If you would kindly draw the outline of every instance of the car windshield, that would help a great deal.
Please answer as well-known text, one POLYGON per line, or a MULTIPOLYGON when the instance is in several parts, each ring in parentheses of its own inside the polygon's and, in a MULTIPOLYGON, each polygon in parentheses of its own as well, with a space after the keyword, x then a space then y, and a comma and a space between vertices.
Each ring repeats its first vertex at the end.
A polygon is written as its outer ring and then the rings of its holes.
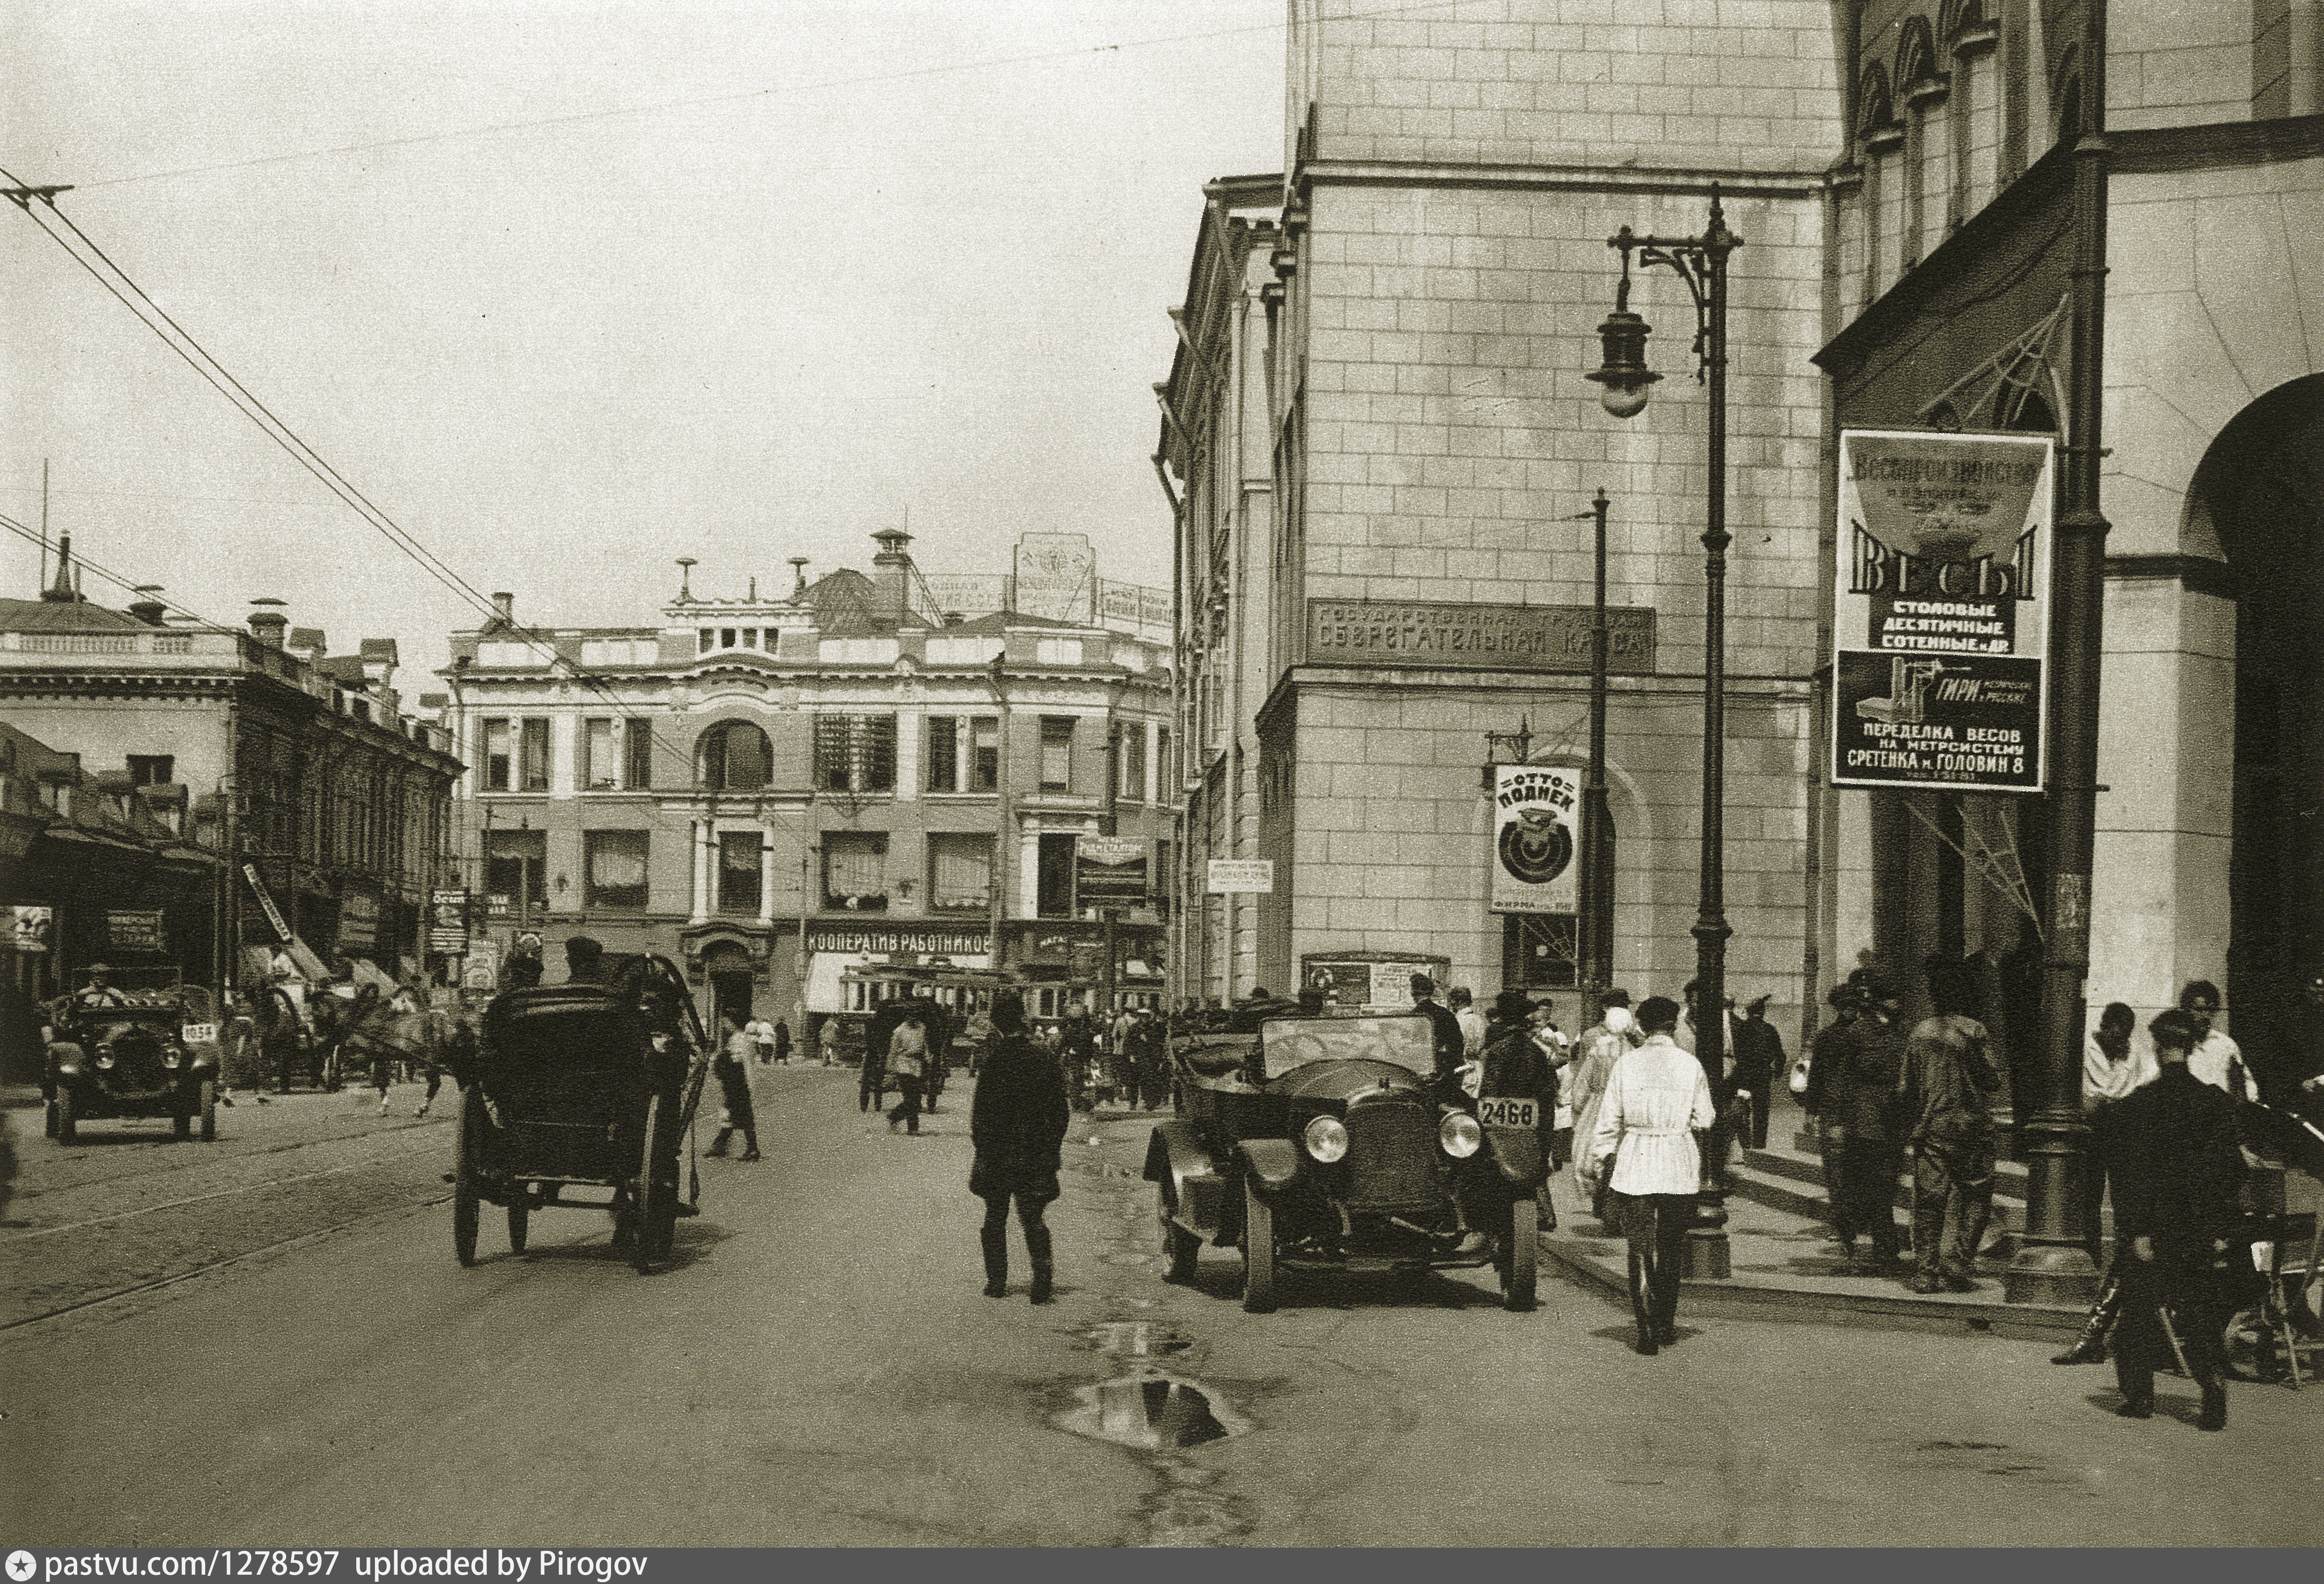
POLYGON ((1434 1071, 1433 1025, 1423 1016, 1380 1018, 1266 1020, 1259 1027, 1263 1073, 1268 1080, 1316 1062, 1360 1059, 1388 1063, 1425 1077, 1434 1071))

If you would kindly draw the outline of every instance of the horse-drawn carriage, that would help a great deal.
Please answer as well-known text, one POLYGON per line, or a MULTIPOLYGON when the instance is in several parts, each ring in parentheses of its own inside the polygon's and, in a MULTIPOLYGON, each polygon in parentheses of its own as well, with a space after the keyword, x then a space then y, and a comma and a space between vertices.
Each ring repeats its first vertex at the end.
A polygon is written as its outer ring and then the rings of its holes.
POLYGON ((680 971, 666 958, 636 958, 604 983, 576 983, 511 991, 494 999, 480 1021, 475 1050, 448 1063, 463 1088, 454 1199, 454 1244, 462 1265, 474 1263, 483 1202, 504 1209, 511 1247, 524 1251, 531 1211, 554 1206, 612 1211, 616 1241, 641 1274, 670 1257, 678 1217, 694 1213, 699 1181, 681 1198, 678 1157, 707 1073, 709 1045, 680 971), (610 1200, 574 1200, 566 1196, 572 1188, 609 1189, 610 1200))

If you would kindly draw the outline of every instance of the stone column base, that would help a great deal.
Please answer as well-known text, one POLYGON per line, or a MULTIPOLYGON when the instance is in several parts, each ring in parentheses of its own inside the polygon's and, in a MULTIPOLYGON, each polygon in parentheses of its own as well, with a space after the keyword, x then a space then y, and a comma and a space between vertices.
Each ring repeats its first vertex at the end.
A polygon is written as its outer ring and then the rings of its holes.
POLYGON ((2083 1308, 2096 1300, 2102 1275, 2086 1248, 2077 1245, 2045 1245, 2022 1244, 2003 1278, 2004 1298, 2008 1303, 2083 1308))

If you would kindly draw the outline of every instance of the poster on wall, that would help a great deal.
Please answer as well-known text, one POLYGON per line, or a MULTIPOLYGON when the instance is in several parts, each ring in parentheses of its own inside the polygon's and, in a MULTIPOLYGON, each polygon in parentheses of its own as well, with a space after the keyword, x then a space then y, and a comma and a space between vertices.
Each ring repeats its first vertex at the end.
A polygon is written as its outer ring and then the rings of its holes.
POLYGON ((1441 989, 1446 981, 1450 960, 1444 956, 1386 953, 1312 953, 1301 957, 1301 990, 1319 993, 1326 1008, 1358 1009, 1379 1016, 1412 1010, 1411 978, 1415 973, 1427 974, 1441 989))
POLYGON ((1834 786, 2006 793, 2041 791, 2054 450, 2052 438, 2036 436, 1843 430, 1840 437, 1834 631, 1831 779, 1834 786))
POLYGON ((155 909, 106 909, 104 915, 107 949, 114 952, 159 953, 168 950, 161 910, 155 909))
POLYGON ((1490 898, 1492 912, 1572 914, 1578 910, 1578 882, 1580 771, 1569 767, 1526 765, 1496 766, 1490 898))
POLYGON ((448 955, 463 955, 468 952, 470 938, 470 894, 464 889, 439 889, 431 893, 427 947, 430 952, 448 955))
POLYGON ((340 900, 337 941, 340 953, 374 951, 376 947, 380 909, 379 898, 365 892, 349 892, 340 900))
POLYGON ((1075 901, 1083 907, 1113 908, 1143 907, 1148 899, 1148 844, 1138 839, 1096 836, 1084 833, 1075 837, 1075 901))
POLYGON ((15 905, 0 907, 0 943, 16 952, 30 954, 45 954, 50 949, 53 930, 53 913, 51 907, 43 906, 15 905))

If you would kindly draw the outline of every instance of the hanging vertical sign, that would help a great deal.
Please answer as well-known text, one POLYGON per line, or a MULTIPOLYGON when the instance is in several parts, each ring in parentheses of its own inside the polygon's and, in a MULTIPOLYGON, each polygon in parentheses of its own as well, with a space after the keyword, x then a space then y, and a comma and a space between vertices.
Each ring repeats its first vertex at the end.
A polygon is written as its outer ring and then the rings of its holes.
POLYGON ((1572 768, 1529 765, 1495 766, 1494 832, 1489 907, 1496 913, 1573 914, 1578 911, 1577 879, 1579 774, 1572 768))
POLYGON ((1832 702, 1832 783, 1837 787, 2025 793, 2041 791, 2054 443, 2049 437, 1842 430, 1840 443, 1832 702))
POLYGON ((293 932, 266 887, 255 864, 245 862, 243 866, 244 875, 269 923, 281 942, 287 944, 294 939, 293 932))

